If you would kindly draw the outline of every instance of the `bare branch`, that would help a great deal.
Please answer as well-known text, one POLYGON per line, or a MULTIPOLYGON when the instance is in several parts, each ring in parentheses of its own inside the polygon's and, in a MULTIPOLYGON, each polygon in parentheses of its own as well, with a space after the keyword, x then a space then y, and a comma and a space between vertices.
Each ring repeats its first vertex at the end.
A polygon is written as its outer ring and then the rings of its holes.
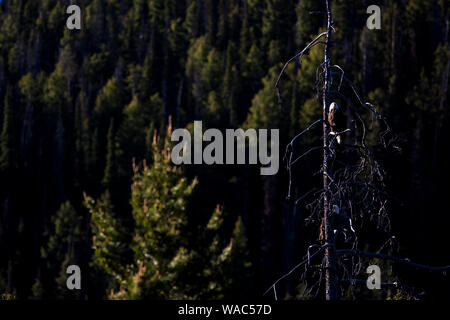
POLYGON ((331 75, 339 75, 341 76, 341 80, 343 79, 349 86, 352 90, 358 101, 361 105, 362 106, 368 110, 376 116, 377 120, 382 120, 385 126, 386 126, 386 130, 380 134, 383 144, 386 148, 386 143, 384 138, 388 133, 392 131, 385 117, 377 111, 375 107, 370 103, 365 101, 359 93, 352 81, 347 78, 341 71, 340 75, 339 73, 331 72, 331 75))
POLYGON ((338 91, 340 91, 342 84, 345 73, 344 71, 340 66, 336 65, 332 65, 332 66, 329 67, 332 68, 336 68, 341 71, 341 76, 340 83, 338 87, 338 91))
POLYGON ((290 165, 294 165, 297 161, 301 160, 301 159, 309 154, 314 151, 321 150, 325 149, 324 148, 323 146, 317 146, 319 147, 314 147, 310 149, 304 153, 300 156, 290 163, 290 165))
POLYGON ((425 269, 431 271, 445 271, 450 270, 450 266, 439 267, 435 267, 422 264, 415 263, 405 258, 401 258, 396 256, 378 253, 369 252, 360 250, 336 250, 336 255, 364 256, 368 257, 384 259, 385 260, 389 260, 413 266, 413 267, 425 269))
MULTIPOLYGON (((405 292, 409 295, 416 300, 420 300, 416 293, 415 295, 414 289, 409 286, 402 284, 397 281, 393 281, 395 282, 384 282, 380 283, 380 286, 385 287, 393 287, 405 292)), ((368 280, 356 279, 343 279, 339 281, 341 282, 339 283, 345 283, 353 286, 358 284, 362 285, 366 285, 367 281, 368 280)))
POLYGON ((286 161, 289 153, 289 160, 286 167, 287 167, 288 172, 289 176, 289 185, 288 194, 287 198, 290 199, 291 195, 292 176, 291 171, 292 160, 294 152, 294 144, 295 140, 302 136, 304 134, 309 131, 318 124, 324 122, 322 121, 324 120, 320 119, 313 123, 299 134, 291 140, 291 141, 286 148, 285 154, 283 160, 284 161, 286 161))
MULTIPOLYGON (((309 131, 318 124, 323 122, 323 120, 321 118, 310 125, 304 130, 292 139, 288 146, 292 147, 294 142, 300 137, 304 134, 309 131)), ((286 150, 285 158, 288 151, 288 147, 286 150)))
POLYGON ((299 203, 304 199, 310 195, 314 193, 315 194, 323 191, 323 189, 319 189, 315 188, 311 190, 306 193, 302 196, 300 198, 296 199, 295 204, 297 207, 298 203, 299 203))
POLYGON ((279 75, 275 84, 275 87, 277 91, 278 102, 281 103, 281 99, 278 86, 282 75, 289 64, 293 61, 298 58, 300 58, 300 62, 301 62, 301 58, 305 53, 305 52, 313 47, 318 44, 320 44, 319 39, 320 41, 320 38, 327 35, 327 32, 324 32, 320 34, 302 50, 293 57, 286 62, 283 67, 279 75))
POLYGON ((304 53, 315 45, 317 44, 318 40, 322 37, 327 35, 327 32, 324 32, 320 34, 311 42, 301 51, 287 61, 283 67, 278 77, 276 82, 275 87, 278 87, 278 85, 282 75, 289 64, 296 59, 302 56, 304 53))
POLYGON ((374 106, 369 103, 365 102, 357 90, 355 86, 352 82, 352 81, 348 79, 345 75, 341 73, 331 72, 331 75, 340 75, 343 80, 347 83, 352 90, 360 104, 365 108, 374 113, 379 119, 383 119, 383 116, 380 114, 378 112, 374 107, 374 106))
POLYGON ((322 246, 315 252, 315 253, 311 255, 306 259, 301 262, 293 268, 287 273, 281 277, 276 281, 265 291, 264 295, 265 295, 272 289, 276 290, 275 289, 276 285, 282 280, 286 278, 290 275, 301 266, 305 264, 305 263, 309 263, 312 258, 316 256, 324 250, 330 245, 326 244, 322 246))

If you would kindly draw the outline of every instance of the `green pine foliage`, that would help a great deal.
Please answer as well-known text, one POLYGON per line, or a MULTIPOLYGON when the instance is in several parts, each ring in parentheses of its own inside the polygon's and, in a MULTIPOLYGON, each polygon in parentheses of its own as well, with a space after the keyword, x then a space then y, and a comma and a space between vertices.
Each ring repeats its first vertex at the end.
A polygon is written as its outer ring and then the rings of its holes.
POLYGON ((128 231, 122 225, 114 212, 107 194, 97 201, 87 197, 85 202, 92 215, 91 221, 93 233, 94 262, 112 278, 113 290, 108 297, 112 299, 192 299, 199 298, 216 299, 223 298, 226 293, 238 291, 237 279, 232 276, 237 273, 243 275, 250 266, 246 254, 246 240, 243 229, 242 221, 238 220, 232 237, 226 245, 220 237, 224 216, 223 210, 219 206, 215 210, 204 231, 200 231, 200 240, 188 232, 188 224, 187 207, 198 182, 184 177, 182 171, 171 163, 167 140, 162 150, 155 138, 153 145, 153 160, 151 166, 144 163, 142 167, 135 166, 131 197, 132 216, 133 220, 132 241, 126 241, 128 231), (123 261, 124 253, 130 249, 133 256, 129 262, 123 261))
POLYGON ((48 240, 46 245, 41 248, 41 257, 43 261, 43 265, 40 273, 41 277, 37 279, 33 286, 32 295, 33 298, 66 298, 71 299, 78 298, 82 295, 80 291, 73 291, 67 290, 66 283, 67 276, 66 272, 68 265, 80 265, 81 259, 83 238, 87 237, 83 230, 83 218, 73 207, 69 201, 61 205, 59 209, 51 219, 51 226, 47 232, 48 240))

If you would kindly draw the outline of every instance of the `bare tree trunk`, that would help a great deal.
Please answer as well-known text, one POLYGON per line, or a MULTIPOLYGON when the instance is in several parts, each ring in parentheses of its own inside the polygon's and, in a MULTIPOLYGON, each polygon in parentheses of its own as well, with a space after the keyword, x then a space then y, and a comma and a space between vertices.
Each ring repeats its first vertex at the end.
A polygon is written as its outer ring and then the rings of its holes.
POLYGON ((330 63, 330 48, 332 25, 332 18, 330 2, 329 0, 326 1, 327 9, 327 30, 324 61, 325 75, 325 81, 323 91, 323 144, 324 148, 323 159, 323 186, 325 191, 323 203, 323 218, 325 230, 325 244, 327 245, 325 253, 325 266, 326 270, 325 277, 325 288, 326 300, 337 300, 338 296, 336 270, 336 256, 334 244, 334 239, 332 227, 332 212, 328 209, 331 207, 329 197, 328 199, 329 180, 328 176, 330 175, 328 164, 329 160, 328 139, 328 124, 329 98, 331 82, 330 63))
MULTIPOLYGON (((353 228, 352 218, 362 217, 360 223, 364 222, 362 213, 376 214, 380 217, 377 223, 377 228, 385 230, 391 228, 386 208, 387 198, 391 198, 384 190, 384 184, 372 185, 371 182, 383 180, 384 173, 372 153, 365 144, 367 124, 351 100, 341 93, 340 88, 343 80, 351 90, 360 107, 369 111, 386 128, 380 136, 380 144, 386 148, 391 145, 395 149, 399 148, 394 144, 397 138, 392 132, 389 124, 384 116, 378 112, 374 106, 363 99, 351 81, 346 77, 341 67, 331 63, 330 52, 332 41, 333 24, 330 0, 326 0, 327 18, 327 30, 321 33, 302 50, 284 64, 275 84, 279 103, 281 104, 279 85, 280 80, 289 63, 298 60, 309 50, 316 45, 325 43, 324 63, 319 66, 323 69, 324 77, 317 75, 317 81, 324 81, 322 94, 323 104, 323 110, 322 119, 317 120, 291 140, 287 147, 285 156, 289 177, 288 200, 292 195, 292 166, 300 159, 308 155, 311 151, 323 148, 323 160, 321 164, 323 189, 318 191, 314 189, 295 200, 295 207, 309 196, 320 192, 320 196, 312 203, 307 204, 306 208, 314 206, 313 210, 323 210, 320 228, 319 240, 322 245, 314 244, 308 247, 307 258, 298 264, 272 284, 264 294, 272 290, 277 300, 277 285, 291 275, 302 266, 306 266, 302 278, 307 288, 307 280, 311 259, 325 252, 323 259, 325 275, 325 300, 335 300, 339 299, 338 257, 345 255, 358 257, 377 258, 408 264, 417 268, 427 269, 431 271, 443 271, 450 270, 450 266, 436 267, 413 263, 409 259, 383 254, 358 250, 337 250, 334 229, 338 232, 343 231, 346 244, 352 244, 356 249, 358 238, 357 233, 353 228), (334 94, 347 102, 348 121, 353 117, 358 117, 360 125, 347 122, 348 129, 337 133, 330 139, 330 125, 328 119, 331 98, 334 94), (294 142, 321 122, 323 126, 323 146, 313 148, 294 158, 294 142), (359 164, 349 171, 333 170, 335 161, 340 166, 336 153, 343 154, 342 149, 349 147, 358 149, 357 154, 359 164), (335 136, 362 129, 361 142, 340 145, 334 142, 335 136), (332 90, 332 76, 340 76, 340 82, 338 90, 332 90), (352 173, 366 171, 371 173, 362 181, 352 173), (354 236, 347 238, 345 232, 347 227, 352 231, 354 236), (339 202, 350 197, 348 205, 339 202), (342 225, 342 220, 348 220, 348 226, 342 225), (341 72, 331 72, 332 68, 337 68, 341 72), (385 136, 390 135, 393 137, 386 140, 385 136), (374 198, 371 202, 365 200, 369 198, 374 198), (312 255, 310 248, 316 250, 312 255), (319 41, 325 36, 325 42, 319 41), (345 214, 347 210, 349 215, 345 214)), ((354 261, 350 270, 344 265, 339 264, 343 271, 352 276, 356 275, 354 261)), ((447 64, 447 69, 443 76, 443 83, 448 83, 450 66, 447 64)), ((419 116, 418 133, 423 129, 423 119, 419 116)), ((422 169, 416 172, 418 181, 423 180, 422 169)), ((422 141, 421 134, 416 134, 418 143, 422 141)), ((418 153, 416 162, 420 164, 421 157, 418 153)), ((447 86, 443 86, 441 91, 448 92, 447 86)), ((393 237, 386 231, 390 238, 391 247, 393 237)), ((318 278, 319 288, 323 277, 318 278)), ((441 100, 441 106, 445 104, 446 100, 441 100)), ((396 61, 391 61, 394 69, 396 61)), ((346 163, 354 163, 354 158, 346 163)), ((350 284, 354 281, 359 279, 351 279, 350 284)), ((317 290, 315 297, 321 291, 317 290)), ((311 288, 307 295, 311 294, 311 288)), ((355 134, 351 135, 356 138, 355 134)))

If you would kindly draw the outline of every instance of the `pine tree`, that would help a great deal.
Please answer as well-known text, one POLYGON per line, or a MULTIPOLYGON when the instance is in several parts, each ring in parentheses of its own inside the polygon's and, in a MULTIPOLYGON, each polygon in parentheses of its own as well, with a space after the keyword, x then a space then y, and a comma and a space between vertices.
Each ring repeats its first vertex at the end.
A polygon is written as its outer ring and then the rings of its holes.
POLYGON ((91 136, 91 127, 92 119, 89 118, 88 114, 86 92, 81 91, 76 100, 75 104, 74 127, 75 143, 74 150, 75 154, 74 163, 74 170, 76 181, 75 185, 79 187, 88 180, 92 180, 92 176, 86 173, 90 172, 94 167, 91 136))
POLYGON ((85 195, 85 205, 89 210, 91 214, 91 225, 93 237, 92 244, 94 251, 93 262, 96 267, 103 270, 112 277, 112 281, 120 284, 126 279, 124 279, 128 270, 126 266, 129 264, 130 251, 128 247, 130 236, 127 230, 115 214, 111 200, 110 193, 107 191, 102 195, 99 200, 95 201, 91 198, 85 195))
POLYGON ((237 55, 235 55, 236 49, 234 44, 231 40, 228 45, 226 57, 225 69, 225 73, 222 82, 223 85, 222 90, 222 98, 224 106, 228 114, 228 121, 227 125, 232 127, 236 127, 238 125, 239 119, 237 110, 238 106, 239 86, 238 88, 239 79, 237 66, 232 62, 237 60, 237 55))
POLYGON ((163 115, 163 102, 158 93, 156 93, 147 100, 141 101, 138 96, 134 96, 131 102, 127 105, 123 111, 123 120, 119 129, 118 136, 118 141, 121 151, 121 156, 118 160, 120 166, 119 171, 129 172, 130 164, 133 157, 140 161, 146 156, 146 135, 148 128, 152 127, 160 132, 161 129, 164 124, 163 115))
POLYGON ((295 9, 297 17, 296 30, 296 45, 301 46, 308 42, 313 35, 316 34, 319 28, 322 24, 322 17, 320 13, 322 3, 314 0, 303 0, 298 2, 295 9))
POLYGON ((252 278, 253 274, 252 265, 249 261, 249 255, 247 247, 247 238, 246 238, 244 225, 241 217, 239 217, 235 224, 232 237, 230 243, 229 242, 230 247, 227 264, 224 267, 225 280, 223 279, 227 284, 224 296, 242 299, 246 299, 250 296, 253 289, 252 284, 252 278))
POLYGON ((110 119, 110 125, 108 130, 107 139, 107 146, 106 161, 105 170, 102 182, 103 186, 107 188, 111 192, 113 192, 112 188, 113 188, 116 181, 117 168, 116 159, 116 142, 114 124, 114 119, 110 119))
POLYGON ((109 125, 110 119, 113 119, 116 124, 122 120, 122 113, 126 103, 126 95, 123 89, 120 87, 115 79, 109 79, 105 85, 98 94, 96 99, 94 108, 96 124, 102 131, 102 134, 105 133, 109 125))
POLYGON ((188 39, 194 39, 198 36, 199 30, 199 14, 198 1, 194 0, 191 0, 187 7, 186 12, 186 16, 184 20, 184 24, 183 25, 187 33, 188 39))
POLYGON ((8 87, 5 98, 4 110, 3 123, 2 129, 0 137, 0 170, 4 173, 11 174, 13 169, 18 168, 18 160, 16 138, 16 127, 15 122, 16 122, 14 110, 14 98, 13 89, 10 87, 8 87))
MULTIPOLYGON (((202 105, 202 98, 204 95, 203 88, 203 84, 207 78, 207 74, 204 72, 202 70, 208 57, 211 47, 207 43, 205 36, 202 36, 192 41, 189 47, 188 51, 188 55, 186 65, 186 75, 190 83, 190 88, 191 94, 194 99, 194 117, 196 118, 200 116, 202 105)), ((217 56, 213 54, 211 57, 217 56)))
POLYGON ((63 67, 62 63, 58 63, 53 73, 51 73, 44 86, 43 99, 46 107, 46 111, 52 114, 61 114, 62 110, 67 110, 70 102, 71 98, 68 91, 67 85, 68 81, 66 77, 63 72, 63 67))
POLYGON ((167 142, 162 150, 155 138, 153 146, 153 162, 151 166, 144 164, 142 168, 135 167, 132 188, 131 202, 134 227, 132 242, 125 242, 126 232, 116 218, 107 198, 98 202, 86 197, 86 204, 92 215, 92 222, 94 236, 95 262, 111 276, 116 287, 109 297, 115 299, 127 299, 158 298, 183 299, 201 297, 208 298, 221 297, 228 287, 224 282, 225 266, 229 264, 233 256, 242 258, 241 252, 245 251, 245 240, 242 236, 241 228, 235 234, 236 239, 223 248, 222 243, 217 236, 217 232, 222 226, 223 212, 219 207, 215 210, 203 236, 191 236, 187 230, 187 205, 198 181, 186 179, 180 169, 171 163, 167 142), (133 261, 126 266, 120 259, 125 254, 118 254, 127 247, 133 251, 133 261), (210 245, 206 252, 203 245, 199 247, 195 243, 198 238, 210 245))
MULTIPOLYGON (((273 88, 278 74, 279 68, 278 66, 271 68, 267 76, 262 79, 263 87, 254 97, 249 112, 246 122, 246 127, 251 128, 277 128, 285 124, 280 122, 283 118, 283 109, 280 113, 280 106, 279 106, 276 93, 273 88)), ((283 93, 288 91, 288 86, 283 86, 283 93)))
POLYGON ((262 31, 263 37, 262 42, 267 53, 268 64, 271 66, 283 60, 283 57, 287 56, 286 51, 286 46, 290 41, 289 36, 290 32, 295 24, 295 10, 293 1, 283 0, 264 0, 265 5, 262 14, 262 31))
POLYGON ((47 245, 41 248, 41 256, 44 262, 42 273, 41 271, 42 279, 37 279, 35 284, 37 292, 41 295, 43 289, 46 296, 53 298, 78 298, 80 293, 68 291, 66 285, 66 280, 67 276, 66 271, 68 265, 80 265, 81 258, 82 240, 85 235, 82 229, 82 218, 75 210, 69 201, 61 205, 59 209, 51 219, 51 227, 47 232, 48 240, 47 245))
POLYGON ((228 40, 228 25, 227 27, 228 20, 228 8, 225 0, 220 0, 219 3, 218 8, 217 39, 217 46, 222 49, 224 48, 228 40))

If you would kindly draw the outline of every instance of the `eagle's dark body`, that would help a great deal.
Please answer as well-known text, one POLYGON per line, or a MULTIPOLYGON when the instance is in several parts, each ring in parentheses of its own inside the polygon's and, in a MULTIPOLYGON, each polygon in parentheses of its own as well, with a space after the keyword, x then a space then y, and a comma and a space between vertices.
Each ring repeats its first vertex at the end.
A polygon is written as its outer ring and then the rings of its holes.
POLYGON ((340 132, 345 130, 346 124, 346 120, 343 114, 341 109, 338 107, 336 103, 332 103, 330 106, 330 110, 328 116, 328 121, 330 125, 332 133, 333 132, 340 132))
MULTIPOLYGON (((337 133, 344 131, 346 128, 346 119, 342 111, 337 104, 333 102, 332 104, 331 102, 330 109, 328 115, 328 120, 330 127, 330 133, 333 137, 337 135, 337 133)), ((339 136, 335 137, 340 145, 341 140, 339 136)))

